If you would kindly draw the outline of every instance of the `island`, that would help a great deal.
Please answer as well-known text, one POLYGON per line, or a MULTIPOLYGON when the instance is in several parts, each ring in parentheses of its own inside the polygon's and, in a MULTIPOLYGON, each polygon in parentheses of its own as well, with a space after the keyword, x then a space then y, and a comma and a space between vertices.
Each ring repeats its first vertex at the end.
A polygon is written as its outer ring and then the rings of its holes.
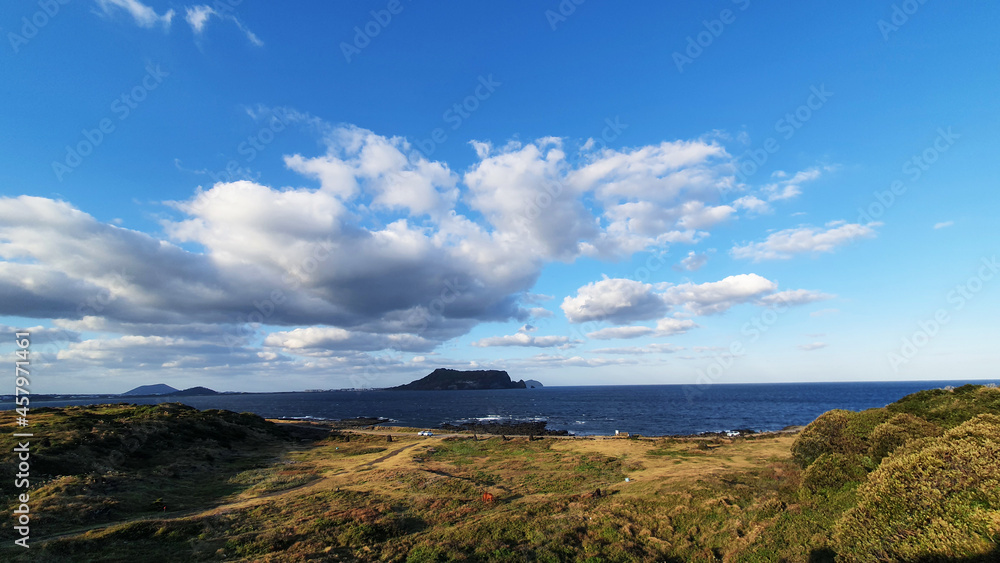
POLYGON ((193 387, 182 390, 177 389, 165 384, 155 384, 151 385, 145 385, 137 387, 121 394, 121 396, 139 397, 144 396, 192 396, 215 395, 220 394, 212 389, 200 386, 193 387))
MULTIPOLYGON (((512 381, 508 373, 500 370, 471 370, 467 371, 439 368, 422 378, 407 384, 389 388, 387 390, 416 390, 427 391, 450 390, 477 390, 500 389, 525 389, 529 387, 524 380, 512 381)), ((533 382, 536 386, 540 387, 541 383, 533 382)))

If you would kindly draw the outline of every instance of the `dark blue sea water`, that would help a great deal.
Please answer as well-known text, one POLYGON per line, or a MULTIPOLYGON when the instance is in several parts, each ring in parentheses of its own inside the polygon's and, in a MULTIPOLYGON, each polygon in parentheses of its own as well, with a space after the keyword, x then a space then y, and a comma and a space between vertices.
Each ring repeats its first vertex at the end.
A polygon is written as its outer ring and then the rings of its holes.
MULTIPOLYGON (((168 398, 129 398, 129 402, 146 404, 176 401, 201 409, 218 408, 241 412, 253 412, 268 418, 299 418, 337 419, 359 417, 385 417, 397 425, 433 428, 443 423, 476 420, 546 420, 549 429, 567 430, 575 434, 614 434, 615 430, 646 435, 690 434, 749 428, 758 431, 779 430, 787 426, 807 424, 823 412, 836 408, 855 410, 884 406, 918 390, 961 385, 966 382, 946 381, 914 382, 751 384, 716 384, 700 388, 679 385, 556 387, 526 390, 464 391, 347 391, 226 395, 168 398)), ((93 400, 32 401, 32 407, 93 403, 93 400)))

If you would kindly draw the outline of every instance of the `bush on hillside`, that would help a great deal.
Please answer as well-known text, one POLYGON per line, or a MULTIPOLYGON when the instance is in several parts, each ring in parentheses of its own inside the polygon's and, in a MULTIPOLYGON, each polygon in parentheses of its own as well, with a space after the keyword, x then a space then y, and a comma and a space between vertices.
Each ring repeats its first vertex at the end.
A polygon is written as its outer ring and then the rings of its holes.
POLYGON ((834 539, 840 561, 900 561, 987 557, 1000 539, 1000 454, 1000 415, 981 415, 947 432, 941 437, 923 439, 911 442, 884 461, 858 489, 858 505, 844 514, 835 527, 834 539))
POLYGON ((891 413, 907 413, 947 428, 952 428, 980 414, 1000 413, 1000 388, 970 384, 953 389, 938 389, 926 390, 911 394, 886 407, 891 413))
POLYGON ((865 466, 866 461, 863 457, 855 454, 825 453, 808 466, 803 475, 802 487, 813 493, 820 493, 839 490, 849 483, 857 483, 863 481, 868 473, 865 466))
POLYGON ((893 416, 887 421, 877 426, 871 433, 868 454, 875 465, 901 446, 914 439, 939 436, 944 432, 941 427, 906 413, 893 416))
POLYGON ((834 410, 826 412, 811 423, 802 431, 792 446, 792 456, 803 468, 807 467, 824 454, 867 455, 869 437, 876 427, 887 420, 892 415, 884 409, 870 409, 865 411, 857 412, 842 410, 834 410))

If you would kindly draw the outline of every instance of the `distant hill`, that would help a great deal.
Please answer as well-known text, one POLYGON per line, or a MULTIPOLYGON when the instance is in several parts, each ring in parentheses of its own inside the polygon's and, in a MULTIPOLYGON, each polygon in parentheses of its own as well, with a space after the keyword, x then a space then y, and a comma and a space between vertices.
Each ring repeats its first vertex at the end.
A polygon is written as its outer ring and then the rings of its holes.
POLYGON ((162 384, 154 384, 150 385, 143 385, 130 390, 121 394, 128 396, 160 395, 164 395, 176 393, 179 391, 178 390, 168 385, 162 384))
POLYGON ((439 368, 423 378, 401 386, 390 388, 390 390, 474 390, 497 389, 521 389, 528 388, 524 380, 513 382, 506 371, 492 370, 481 370, 467 371, 439 368))
POLYGON ((146 396, 159 395, 182 396, 215 395, 220 393, 205 387, 197 386, 182 390, 177 389, 165 384, 141 385, 120 395, 126 396, 146 396))
POLYGON ((524 382, 527 388, 542 388, 543 384, 537 380, 533 380, 529 379, 530 380, 524 380, 524 382))
POLYGON ((194 387, 171 393, 169 393, 173 396, 185 396, 208 395, 215 395, 219 394, 218 392, 205 387, 199 386, 194 387))

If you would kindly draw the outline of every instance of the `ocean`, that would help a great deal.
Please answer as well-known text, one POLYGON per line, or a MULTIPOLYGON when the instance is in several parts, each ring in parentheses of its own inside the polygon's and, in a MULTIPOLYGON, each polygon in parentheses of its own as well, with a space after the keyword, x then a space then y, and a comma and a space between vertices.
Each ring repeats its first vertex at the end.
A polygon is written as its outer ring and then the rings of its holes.
MULTIPOLYGON (((458 391, 351 391, 233 394, 207 396, 122 398, 128 402, 144 404, 179 402, 201 409, 217 408, 240 412, 252 412, 268 418, 337 419, 360 417, 387 418, 395 425, 436 429, 440 424, 476 421, 546 421, 548 429, 565 430, 577 435, 610 435, 618 431, 653 436, 737 430, 773 431, 794 425, 806 425, 824 412, 833 409, 859 410, 884 406, 916 391, 985 381, 921 381, 912 382, 717 384, 700 387, 677 385, 551 387, 524 390, 458 391)), ((32 407, 90 404, 95 400, 63 399, 47 401, 32 400, 32 407)))

